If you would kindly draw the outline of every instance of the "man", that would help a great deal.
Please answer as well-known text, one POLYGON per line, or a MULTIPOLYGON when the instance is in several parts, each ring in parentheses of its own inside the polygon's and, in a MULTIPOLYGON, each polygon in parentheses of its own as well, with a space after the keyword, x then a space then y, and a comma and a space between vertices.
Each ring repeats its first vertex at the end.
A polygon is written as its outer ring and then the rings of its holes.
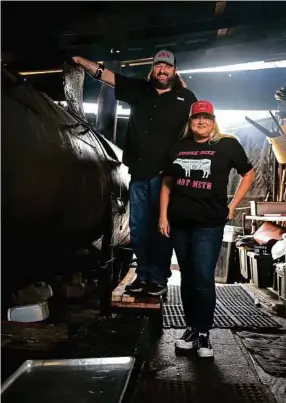
POLYGON ((151 295, 161 295, 167 292, 167 283, 170 272, 172 249, 170 240, 160 234, 158 230, 160 188, 162 180, 161 174, 168 154, 173 144, 181 135, 188 120, 191 105, 197 100, 193 93, 187 89, 185 84, 177 72, 175 55, 167 50, 161 50, 154 56, 152 68, 147 80, 130 78, 112 72, 101 65, 77 56, 72 59, 95 78, 114 87, 116 99, 128 103, 131 109, 126 144, 123 154, 123 163, 127 165, 131 176, 130 189, 130 226, 132 247, 137 258, 136 280, 128 287, 128 291, 138 293, 144 291, 151 295))

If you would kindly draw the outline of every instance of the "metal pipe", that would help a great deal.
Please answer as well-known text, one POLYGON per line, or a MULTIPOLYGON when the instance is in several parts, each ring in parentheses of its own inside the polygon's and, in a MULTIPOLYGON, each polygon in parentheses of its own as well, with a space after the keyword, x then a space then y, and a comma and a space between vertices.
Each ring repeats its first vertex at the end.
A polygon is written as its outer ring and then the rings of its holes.
POLYGON ((278 129, 281 133, 283 135, 285 134, 283 130, 278 121, 271 111, 269 111, 270 114, 272 118, 277 126, 278 129))
POLYGON ((51 74, 60 73, 64 70, 61 69, 56 69, 52 70, 43 70, 29 71, 25 71, 19 72, 19 74, 24 76, 35 75, 51 74))
MULTIPOLYGON (((36 75, 51 74, 55 74, 62 73, 63 69, 51 69, 49 70, 40 70, 22 71, 18 73, 23 76, 36 75)), ((137 66, 149 64, 152 64, 152 58, 144 58, 146 59, 142 59, 125 61, 120 62, 121 67, 132 66, 137 66)), ((103 63, 103 61, 99 61, 98 63, 103 63)))

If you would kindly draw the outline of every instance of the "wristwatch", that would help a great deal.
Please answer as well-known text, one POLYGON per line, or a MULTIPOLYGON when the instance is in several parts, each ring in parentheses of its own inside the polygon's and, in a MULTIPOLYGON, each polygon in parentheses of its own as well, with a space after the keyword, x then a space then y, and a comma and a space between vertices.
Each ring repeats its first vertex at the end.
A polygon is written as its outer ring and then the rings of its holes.
POLYGON ((102 75, 105 68, 103 64, 98 64, 99 66, 96 72, 93 77, 98 80, 100 80, 102 75))

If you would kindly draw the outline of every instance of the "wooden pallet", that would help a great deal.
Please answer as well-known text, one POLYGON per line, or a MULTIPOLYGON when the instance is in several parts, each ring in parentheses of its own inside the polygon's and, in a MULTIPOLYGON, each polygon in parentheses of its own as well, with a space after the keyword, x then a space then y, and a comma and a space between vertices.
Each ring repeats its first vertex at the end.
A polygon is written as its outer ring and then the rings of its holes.
POLYGON ((130 268, 128 272, 124 278, 120 283, 114 290, 112 293, 112 299, 111 303, 112 307, 119 308, 131 308, 148 309, 152 309, 159 310, 161 307, 161 301, 160 297, 139 296, 131 295, 125 292, 125 289, 127 285, 131 284, 135 276, 135 268, 130 268))
POLYGON ((141 297, 135 297, 134 301, 130 302, 112 302, 111 306, 114 308, 135 309, 154 310, 159 311, 161 308, 160 297, 145 297, 147 298, 141 297))
POLYGON ((125 287, 130 284, 131 284, 136 274, 135 273, 135 268, 130 268, 128 272, 124 278, 115 289, 112 293, 112 303, 115 302, 119 302, 123 301, 128 302, 133 302, 136 298, 132 296, 125 295, 125 287))

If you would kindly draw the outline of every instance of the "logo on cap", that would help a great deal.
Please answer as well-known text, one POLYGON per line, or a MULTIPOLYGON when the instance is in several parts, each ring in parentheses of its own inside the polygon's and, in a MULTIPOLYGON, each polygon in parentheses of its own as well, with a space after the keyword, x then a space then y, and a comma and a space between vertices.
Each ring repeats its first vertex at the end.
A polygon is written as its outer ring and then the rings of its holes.
POLYGON ((163 51, 162 51, 156 56, 159 58, 170 58, 171 56, 171 54, 167 52, 163 51))
POLYGON ((198 108, 201 110, 205 110, 208 109, 208 104, 205 102, 199 102, 198 104, 198 108))
POLYGON ((153 62, 153 64, 161 62, 165 62, 175 67, 176 63, 175 57, 173 53, 165 49, 160 51, 155 55, 153 62))
POLYGON ((206 113, 212 115, 214 115, 214 108, 212 103, 208 101, 197 101, 191 105, 191 116, 194 115, 201 113, 206 113))

